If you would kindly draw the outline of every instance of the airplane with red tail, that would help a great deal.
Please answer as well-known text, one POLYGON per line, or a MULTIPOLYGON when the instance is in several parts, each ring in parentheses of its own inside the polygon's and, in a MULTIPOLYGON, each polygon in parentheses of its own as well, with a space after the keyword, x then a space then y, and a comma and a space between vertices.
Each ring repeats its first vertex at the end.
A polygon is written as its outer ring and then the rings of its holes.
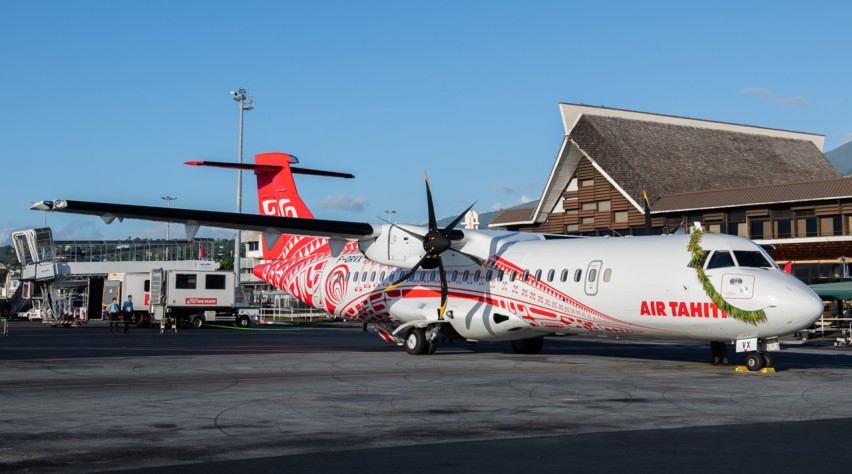
POLYGON ((202 226, 262 232, 263 259, 269 262, 254 267, 256 276, 314 307, 344 319, 373 323, 381 338, 404 347, 410 355, 433 354, 440 336, 469 341, 510 341, 515 353, 538 353, 542 348, 544 336, 558 334, 592 334, 706 341, 717 345, 733 341, 738 351, 746 353, 746 365, 753 371, 774 365, 769 352, 779 348, 778 338, 811 326, 823 311, 823 302, 806 284, 779 269, 764 249, 745 238, 721 234, 704 234, 613 237, 581 237, 488 230, 455 229, 467 210, 443 228, 438 227, 427 177, 428 225, 380 224, 316 219, 299 196, 294 180, 294 174, 349 178, 353 175, 300 168, 296 157, 282 153, 257 154, 254 165, 205 161, 187 162, 191 165, 251 170, 257 177, 259 215, 66 200, 37 202, 31 209, 100 216, 107 224, 124 218, 183 223, 191 239, 202 226))

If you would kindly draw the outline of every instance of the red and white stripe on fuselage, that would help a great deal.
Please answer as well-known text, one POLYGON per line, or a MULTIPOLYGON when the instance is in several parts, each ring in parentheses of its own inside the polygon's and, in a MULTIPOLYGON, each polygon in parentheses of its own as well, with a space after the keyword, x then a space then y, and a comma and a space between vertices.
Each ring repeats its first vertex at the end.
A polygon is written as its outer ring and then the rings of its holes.
MULTIPOLYGON (((434 312, 440 298, 440 283, 431 277, 432 270, 421 270, 411 279, 390 291, 384 291, 393 279, 390 273, 400 276, 405 270, 368 261, 351 242, 338 257, 333 257, 327 252, 316 253, 288 260, 279 260, 254 268, 258 277, 289 293, 305 303, 334 315, 350 320, 397 324, 426 318, 434 312), (435 309, 426 303, 419 309, 400 304, 394 312, 394 305, 407 301, 434 302, 435 309), (366 273, 372 276, 365 282, 360 276, 366 273), (352 281, 351 276, 357 272, 359 281, 352 281)), ((458 308, 463 311, 504 312, 516 316, 525 322, 528 328, 547 333, 554 332, 636 334, 661 331, 641 325, 626 322, 596 310, 543 281, 533 279, 509 281, 495 279, 485 280, 484 271, 476 282, 470 277, 467 282, 449 280, 449 309, 458 308)), ((496 276, 497 271, 523 271, 518 266, 503 258, 491 258, 486 263, 496 276)), ((461 269, 475 271, 478 266, 461 269)), ((315 248, 322 248, 321 243, 314 243, 315 248)), ((474 338, 483 339, 482 333, 474 338)), ((320 241, 324 239, 301 238, 320 241)))

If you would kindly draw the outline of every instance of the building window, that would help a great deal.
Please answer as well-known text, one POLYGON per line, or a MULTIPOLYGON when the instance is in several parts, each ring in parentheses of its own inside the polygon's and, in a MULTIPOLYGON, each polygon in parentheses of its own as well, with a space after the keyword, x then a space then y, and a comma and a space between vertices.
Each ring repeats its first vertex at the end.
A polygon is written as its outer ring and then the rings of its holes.
POLYGON ((584 217, 583 219, 582 217, 581 224, 584 225, 593 225, 595 224, 595 220, 594 217, 584 217))
POLYGON ((594 185, 594 179, 586 179, 580 181, 580 187, 590 187, 594 185))
POLYGON ((595 202, 585 202, 587 203, 582 203, 581 209, 584 211, 593 211, 597 210, 597 203, 595 202))
POLYGON ((603 200, 605 201, 598 201, 597 205, 598 205, 597 211, 601 212, 606 212, 610 211, 611 207, 611 201, 607 200, 603 200))
POLYGON ((750 232, 749 233, 749 238, 753 240, 759 240, 769 236, 770 225, 769 221, 763 220, 751 220, 749 223, 750 232))
POLYGON ((579 224, 567 224, 565 227, 565 233, 578 232, 579 230, 579 224))
POLYGON ((613 222, 616 223, 627 223, 628 221, 628 211, 621 211, 617 212, 613 212, 613 222))
POLYGON ((774 222, 774 235, 778 238, 792 238, 792 225, 790 219, 782 219, 774 222))
POLYGON ((842 221, 841 216, 837 215, 836 216, 822 217, 819 220, 819 236, 829 236, 842 235, 842 221))
POLYGON ((803 218, 796 218, 796 237, 813 237, 819 235, 817 221, 817 217, 807 217, 803 218))

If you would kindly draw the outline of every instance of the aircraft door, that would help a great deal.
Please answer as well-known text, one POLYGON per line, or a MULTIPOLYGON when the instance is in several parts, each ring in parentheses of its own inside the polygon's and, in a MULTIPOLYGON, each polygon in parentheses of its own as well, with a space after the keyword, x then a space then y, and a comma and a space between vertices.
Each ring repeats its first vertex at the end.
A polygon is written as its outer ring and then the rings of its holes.
POLYGON ((585 293, 590 296, 596 295, 598 291, 598 284, 600 277, 600 271, 603 263, 599 260, 590 262, 587 268, 585 286, 585 293))

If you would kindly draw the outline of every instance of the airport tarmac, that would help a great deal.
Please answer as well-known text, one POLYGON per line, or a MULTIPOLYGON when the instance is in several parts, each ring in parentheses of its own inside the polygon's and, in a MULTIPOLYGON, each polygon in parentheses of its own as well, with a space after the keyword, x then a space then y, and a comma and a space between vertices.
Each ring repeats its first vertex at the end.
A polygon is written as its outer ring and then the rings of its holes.
POLYGON ((775 356, 777 374, 745 373, 707 364, 711 352, 706 345, 680 342, 654 343, 579 337, 548 338, 541 355, 515 355, 507 344, 441 345, 434 356, 410 356, 357 326, 297 326, 257 330, 203 329, 160 335, 157 330, 132 328, 129 335, 110 334, 104 325, 93 323, 79 329, 45 327, 37 323, 14 321, 8 337, 0 337, 0 472, 304 472, 501 472, 674 472, 784 472, 847 467, 852 439, 852 349, 818 346, 787 346, 775 356))

